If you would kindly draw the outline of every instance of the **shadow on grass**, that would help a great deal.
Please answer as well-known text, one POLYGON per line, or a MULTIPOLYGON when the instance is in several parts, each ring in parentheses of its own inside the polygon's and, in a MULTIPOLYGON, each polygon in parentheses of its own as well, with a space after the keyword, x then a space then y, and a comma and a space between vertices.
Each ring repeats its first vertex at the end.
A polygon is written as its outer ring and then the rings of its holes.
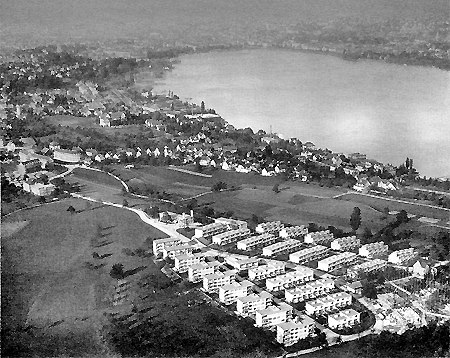
POLYGON ((147 266, 140 266, 131 270, 128 270, 123 273, 123 276, 124 278, 135 274, 147 268, 147 266))
POLYGON ((106 254, 100 255, 99 258, 102 259, 109 257, 113 255, 113 253, 108 253, 106 254))
POLYGON ((95 247, 97 247, 97 248, 105 246, 110 244, 114 242, 112 241, 102 241, 102 242, 96 245, 95 247))

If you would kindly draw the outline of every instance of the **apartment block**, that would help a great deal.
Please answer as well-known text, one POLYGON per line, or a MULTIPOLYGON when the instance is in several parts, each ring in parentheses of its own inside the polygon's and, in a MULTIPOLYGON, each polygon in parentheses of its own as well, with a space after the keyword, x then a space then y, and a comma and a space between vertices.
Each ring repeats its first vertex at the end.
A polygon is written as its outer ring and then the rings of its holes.
POLYGON ((164 251, 162 250, 166 247, 180 245, 182 242, 182 240, 177 238, 172 238, 168 237, 170 238, 157 239, 153 241, 152 245, 153 253, 155 256, 164 251))
POLYGON ((275 242, 276 242, 277 238, 273 235, 268 233, 265 233, 265 234, 253 236, 247 238, 239 241, 237 243, 237 248, 241 250, 252 250, 256 248, 257 247, 262 246, 269 245, 275 242))
POLYGON ((355 278, 358 277, 359 273, 362 272, 370 272, 382 269, 386 267, 388 263, 384 260, 378 259, 372 259, 374 260, 367 261, 363 263, 355 265, 347 269, 347 276, 351 278, 355 278))
POLYGON ((398 250, 391 253, 388 257, 388 261, 392 263, 401 265, 409 261, 417 256, 417 254, 414 248, 405 248, 407 249, 398 250))
POLYGON ((219 300, 226 305, 234 303, 239 298, 248 296, 251 292, 253 285, 250 281, 245 280, 239 283, 235 282, 230 284, 219 287, 219 300))
POLYGON ((299 264, 307 262, 312 260, 316 260, 321 258, 327 255, 330 250, 328 247, 320 245, 316 245, 316 246, 309 247, 292 253, 289 256, 289 260, 292 262, 299 264))
POLYGON ((270 306, 265 309, 256 311, 255 314, 256 327, 268 327, 276 325, 282 323, 287 322, 292 316, 293 308, 289 305, 281 302, 279 306, 270 306))
POLYGON ((287 240, 280 242, 275 243, 270 245, 263 248, 263 255, 266 256, 271 256, 279 254, 288 253, 293 251, 301 247, 303 243, 298 240, 292 239, 287 239, 287 240))
POLYGON ((225 258, 225 262, 230 265, 235 269, 238 271, 242 271, 257 267, 259 263, 259 259, 257 258, 242 257, 228 256, 225 258))
POLYGON ((201 253, 195 253, 197 254, 179 255, 178 255, 174 257, 175 265, 175 270, 180 273, 186 272, 188 271, 188 267, 195 264, 199 264, 200 262, 204 260, 204 255, 201 253))
POLYGON ((258 224, 255 229, 256 232, 261 234, 266 233, 271 233, 277 235, 278 235, 279 231, 283 229, 284 225, 279 221, 274 221, 270 222, 267 222, 258 224))
POLYGON ((355 325, 360 323, 360 313, 352 309, 347 309, 338 312, 334 314, 328 316, 328 326, 332 329, 341 329, 347 327, 351 327, 355 325))
POLYGON ((364 245, 359 248, 359 255, 362 256, 366 257, 371 258, 382 255, 387 253, 388 249, 388 245, 387 245, 383 243, 385 242, 382 241, 373 243, 366 244, 364 245))
POLYGON ((286 239, 291 238, 303 237, 308 233, 308 229, 306 226, 302 225, 300 226, 286 227, 279 231, 279 236, 286 239))
POLYGON ((191 282, 198 282, 202 281, 204 277, 208 275, 213 274, 217 271, 220 265, 220 263, 216 261, 212 262, 202 262, 192 265, 188 267, 188 280, 191 282))
POLYGON ((215 235, 225 232, 228 228, 226 224, 215 222, 195 229, 195 237, 198 238, 210 238, 215 235))
POLYGON ((334 238, 334 235, 328 230, 324 230, 326 231, 312 232, 305 235, 304 240, 305 243, 318 244, 330 243, 334 238))
POLYGON ((343 252, 343 253, 336 255, 331 256, 322 260, 318 261, 318 269, 320 270, 327 271, 329 272, 334 270, 340 268, 345 265, 353 262, 357 259, 357 255, 355 253, 347 252, 343 252))
POLYGON ((305 309, 307 314, 311 315, 316 314, 324 314, 343 307, 350 305, 352 301, 352 297, 350 294, 343 292, 340 292, 323 297, 318 298, 312 301, 307 301, 305 305, 305 309))
POLYGON ((264 265, 253 268, 248 269, 248 275, 250 280, 261 280, 283 274, 285 273, 285 263, 281 261, 274 261, 264 265))
POLYGON ((203 277, 203 289, 210 293, 217 293, 220 287, 231 284, 235 280, 236 270, 230 270, 225 272, 219 272, 212 274, 207 275, 203 277))
POLYGON ((192 246, 188 245, 179 245, 175 246, 165 246, 162 252, 164 258, 168 257, 172 259, 174 259, 175 256, 180 255, 192 254, 193 249, 192 246))
POLYGON ((262 293, 256 294, 252 294, 245 297, 240 297, 236 299, 237 312, 243 315, 248 315, 253 313, 259 310, 263 310, 267 308, 272 302, 272 295, 265 291, 260 292, 262 293))
POLYGON ((334 239, 331 243, 331 249, 335 250, 344 251, 350 250, 353 249, 358 248, 361 246, 360 241, 356 236, 347 236, 349 237, 345 237, 334 239))
POLYGON ((288 302, 298 303, 306 300, 315 298, 323 295, 328 293, 335 288, 334 280, 327 278, 309 282, 305 284, 291 289, 285 290, 285 300, 288 302))
POLYGON ((245 221, 228 218, 219 218, 215 219, 215 221, 216 223, 220 223, 228 226, 228 230, 232 230, 245 229, 247 228, 247 222, 245 221))
POLYGON ((250 230, 246 228, 242 228, 244 229, 240 229, 229 231, 228 231, 218 234, 212 236, 212 242, 215 244, 221 245, 225 245, 246 237, 250 234, 250 230))
POLYGON ((313 280, 314 278, 313 269, 306 267, 296 267, 296 270, 282 275, 266 279, 266 286, 267 290, 272 291, 278 291, 290 288, 303 283, 313 280))
POLYGON ((278 342, 286 346, 292 345, 299 341, 300 339, 304 339, 314 332, 315 322, 310 318, 305 315, 302 319, 297 322, 287 322, 276 325, 277 329, 277 334, 276 338, 278 342))

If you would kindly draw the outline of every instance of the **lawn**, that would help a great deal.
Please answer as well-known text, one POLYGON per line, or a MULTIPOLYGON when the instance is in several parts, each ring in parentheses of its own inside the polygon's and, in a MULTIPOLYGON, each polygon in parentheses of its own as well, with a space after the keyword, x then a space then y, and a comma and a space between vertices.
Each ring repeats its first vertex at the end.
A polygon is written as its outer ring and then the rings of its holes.
POLYGON ((96 119, 92 117, 79 117, 68 115, 55 115, 53 116, 49 116, 48 119, 50 122, 56 125, 60 125, 74 128, 79 127, 99 127, 95 125, 96 119))
POLYGON ((112 282, 109 272, 112 265, 118 262, 123 263, 126 270, 146 266, 150 270, 158 270, 150 259, 127 255, 121 251, 125 248, 135 249, 143 246, 146 238, 166 237, 165 234, 142 222, 137 215, 125 210, 93 204, 88 208, 84 200, 68 199, 63 201, 16 213, 5 219, 2 228, 2 344, 3 356, 24 356, 32 353, 38 356, 55 356, 63 353, 69 356, 100 353, 102 347, 97 340, 95 331, 103 311, 109 304, 106 298, 112 282), (78 212, 71 215, 66 209, 72 205, 78 212), (96 252, 103 258, 94 260, 92 252, 96 252), (26 326, 35 327, 24 331, 20 329, 26 326), (95 269, 87 267, 89 263, 99 268, 95 269))
POLYGON ((90 181, 115 188, 122 189, 122 184, 118 180, 104 172, 93 170, 81 168, 75 168, 71 175, 75 177, 90 181))

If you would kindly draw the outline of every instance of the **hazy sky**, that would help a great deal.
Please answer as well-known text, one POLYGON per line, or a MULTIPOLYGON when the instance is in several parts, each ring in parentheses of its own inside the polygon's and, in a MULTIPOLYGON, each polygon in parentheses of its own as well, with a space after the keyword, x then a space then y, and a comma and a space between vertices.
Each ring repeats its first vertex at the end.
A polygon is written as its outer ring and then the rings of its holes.
POLYGON ((119 0, 0 0, 0 45, 14 38, 21 41, 37 39, 48 39, 83 38, 81 39, 145 36, 153 32, 163 33, 168 30, 181 30, 195 26, 219 27, 230 25, 238 27, 243 26, 258 26, 264 23, 294 23, 301 20, 352 15, 368 17, 384 17, 393 16, 412 17, 437 14, 450 16, 450 8, 448 0, 285 0, 135 0, 131 1, 119 0))

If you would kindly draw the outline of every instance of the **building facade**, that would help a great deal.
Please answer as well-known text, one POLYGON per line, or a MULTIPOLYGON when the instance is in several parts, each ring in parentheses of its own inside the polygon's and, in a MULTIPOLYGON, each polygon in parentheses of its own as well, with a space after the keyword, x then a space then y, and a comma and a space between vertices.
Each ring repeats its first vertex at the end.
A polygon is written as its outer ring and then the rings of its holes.
POLYGON ((246 228, 241 228, 243 229, 239 229, 230 231, 226 231, 222 233, 218 234, 212 236, 212 242, 215 244, 221 245, 225 245, 246 237, 250 234, 250 230, 246 228))
POLYGON ((281 261, 276 262, 272 262, 267 264, 252 268, 248 269, 248 276, 250 280, 255 281, 261 280, 283 274, 285 273, 285 263, 281 261))
POLYGON ((291 252, 301 247, 302 246, 302 242, 298 240, 292 239, 287 239, 286 241, 278 242, 270 245, 263 248, 263 255, 268 257, 280 254, 287 253, 291 252))
POLYGON ((224 232, 227 231, 227 225, 220 223, 215 222, 195 229, 195 237, 198 238, 210 238, 214 235, 216 235, 224 232))
POLYGON ((241 258, 232 256, 228 256, 225 258, 225 262, 230 265, 235 269, 238 271, 243 271, 248 270, 252 268, 256 268, 257 267, 259 263, 259 259, 257 258, 251 258, 247 257, 245 258, 241 258))
POLYGON ((316 260, 321 258, 327 255, 330 250, 331 249, 327 247, 322 245, 317 245, 315 246, 310 247, 291 253, 289 256, 289 260, 294 263, 301 264, 312 260, 316 260))
POLYGON ((315 323, 311 318, 305 316, 297 322, 287 322, 276 325, 277 329, 277 334, 276 336, 277 342, 286 346, 289 346, 294 344, 300 340, 306 338, 314 333, 315 323))
POLYGON ((223 273, 219 272, 212 274, 207 275, 203 277, 203 289, 210 293, 217 293, 220 287, 231 284, 235 279, 236 271, 232 270, 223 273))
POLYGON ((237 242, 237 248, 241 250, 252 250, 260 246, 270 245, 271 244, 275 242, 276 242, 277 238, 273 235, 269 233, 265 233, 265 234, 248 237, 248 238, 241 240, 237 242))
POLYGON ((179 255, 183 255, 192 254, 193 250, 192 246, 188 245, 177 245, 173 246, 165 246, 163 250, 162 251, 163 258, 167 258, 168 257, 172 259, 174 259, 175 256, 179 255))
POLYGON ((363 245, 359 248, 359 255, 362 256, 370 258, 383 255, 387 253, 388 251, 388 245, 387 245, 383 243, 385 242, 381 241, 380 242, 376 242, 363 245))
POLYGON ((306 313, 310 315, 319 314, 324 314, 349 305, 352 303, 352 296, 345 292, 340 292, 323 297, 318 298, 314 300, 306 302, 305 307, 306 313))
POLYGON ((202 262, 188 266, 188 280, 191 282, 198 282, 202 281, 204 277, 208 275, 213 274, 217 271, 220 264, 217 262, 202 262))
POLYGON ((271 233, 277 236, 278 236, 280 230, 284 229, 284 225, 279 221, 274 221, 270 222, 267 222, 258 224, 255 229, 256 232, 261 234, 266 233, 271 233))
POLYGON ((204 255, 201 253, 195 253, 197 254, 185 255, 178 255, 174 257, 174 261, 175 263, 174 267, 176 271, 180 273, 187 272, 190 265, 199 264, 200 262, 204 260, 204 255))
POLYGON ((223 304, 228 305, 234 303, 239 298, 248 296, 251 292, 253 285, 250 281, 245 280, 239 283, 235 282, 230 284, 219 287, 218 294, 219 292, 219 299, 223 304))
POLYGON ((353 262, 357 259, 357 255, 355 253, 347 252, 343 252, 343 253, 336 255, 331 256, 322 260, 318 261, 318 269, 321 270, 329 272, 342 267, 347 264, 349 264, 353 262))
POLYGON ((162 239, 158 239, 154 240, 152 244, 153 246, 153 252, 155 256, 163 252, 163 248, 171 246, 180 245, 182 242, 182 240, 177 238, 164 238, 162 239))
POLYGON ((288 302, 296 303, 311 299, 313 299, 328 293, 335 288, 334 280, 327 278, 309 282, 305 284, 291 289, 285 290, 285 300, 288 302))
POLYGON ((256 294, 252 294, 245 297, 241 297, 236 299, 236 306, 237 312, 241 314, 246 316, 250 314, 254 313, 258 310, 263 310, 267 308, 272 302, 272 295, 265 291, 260 292, 262 293, 256 294))
POLYGON ((324 230, 326 231, 312 232, 305 235, 304 240, 305 243, 318 244, 322 244, 331 242, 334 238, 334 235, 328 230, 324 230))
POLYGON ((281 303, 277 306, 270 306, 265 309, 256 311, 255 314, 256 327, 268 327, 276 325, 282 323, 286 322, 291 319, 292 315, 293 309, 289 304, 281 303))
POLYGON ((360 323, 360 313, 352 309, 347 309, 338 312, 334 314, 328 316, 328 326, 332 329, 342 329, 347 327, 351 327, 355 325, 360 323))
POLYGON ((290 238, 294 238, 303 237, 308 233, 308 230, 306 226, 302 225, 300 226, 286 227, 280 230, 279 232, 279 236, 286 239, 290 238))
POLYGON ((417 254, 414 248, 405 248, 407 249, 398 250, 393 252, 389 254, 388 259, 388 261, 392 263, 401 265, 411 260, 417 256, 417 254))
POLYGON ((345 237, 334 239, 331 243, 331 249, 336 250, 343 251, 350 250, 361 247, 360 240, 355 236, 347 236, 349 237, 345 237))
POLYGON ((290 288, 303 283, 310 281, 314 279, 314 274, 312 269, 307 267, 296 267, 296 270, 282 275, 266 279, 266 287, 268 291, 279 291, 290 288))

